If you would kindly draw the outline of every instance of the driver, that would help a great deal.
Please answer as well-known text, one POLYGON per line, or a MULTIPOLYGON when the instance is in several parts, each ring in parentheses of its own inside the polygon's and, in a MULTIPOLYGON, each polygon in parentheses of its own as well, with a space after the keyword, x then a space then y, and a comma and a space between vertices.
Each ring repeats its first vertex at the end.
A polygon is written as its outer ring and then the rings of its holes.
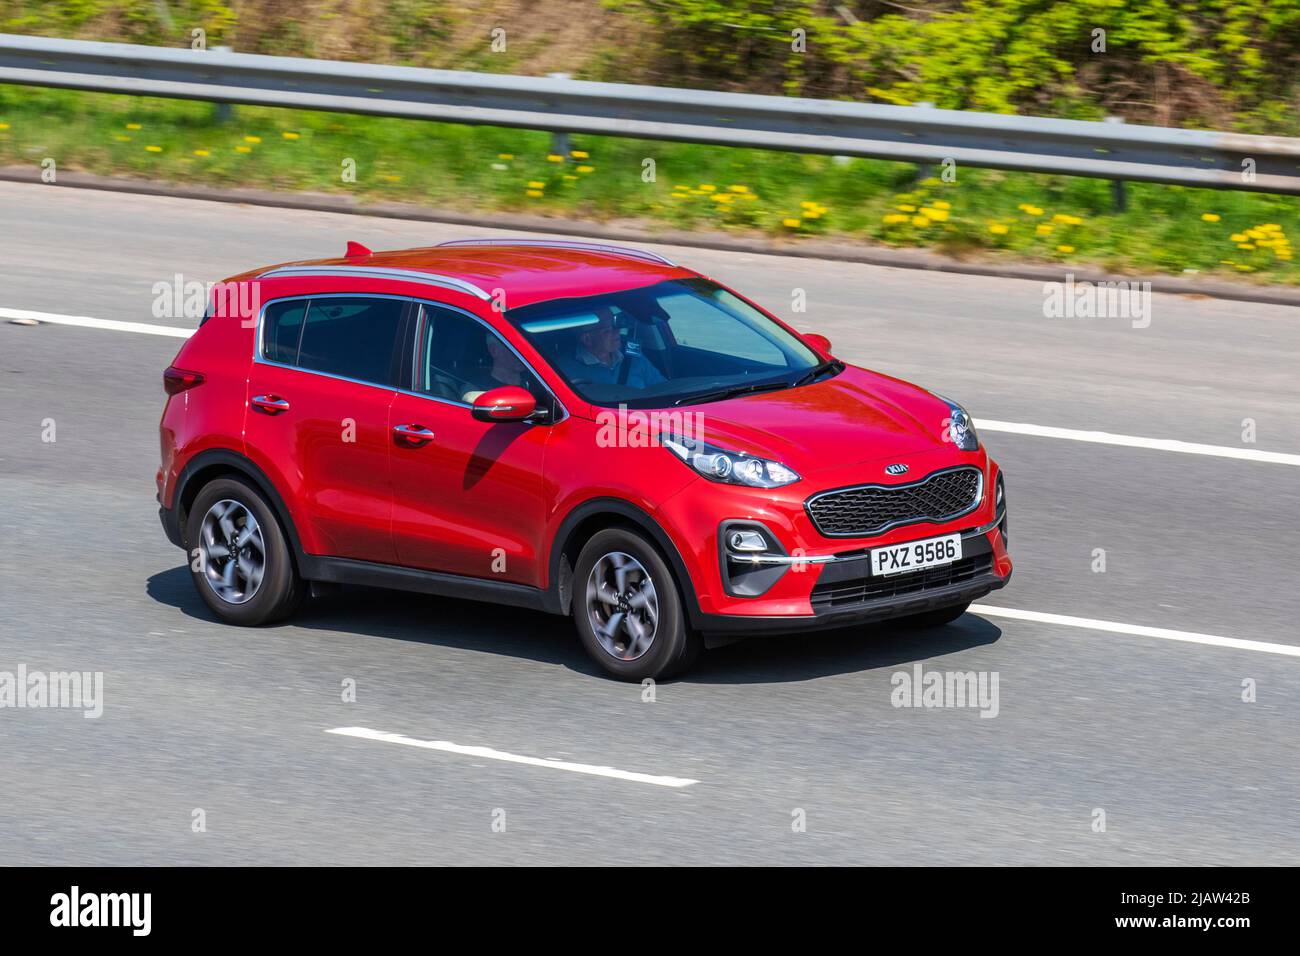
POLYGON ((663 382, 665 378, 653 364, 638 353, 624 353, 622 339, 610 308, 596 310, 597 323, 583 331, 578 338, 578 345, 574 355, 563 361, 566 373, 574 380, 602 384, 618 384, 641 389, 663 382))

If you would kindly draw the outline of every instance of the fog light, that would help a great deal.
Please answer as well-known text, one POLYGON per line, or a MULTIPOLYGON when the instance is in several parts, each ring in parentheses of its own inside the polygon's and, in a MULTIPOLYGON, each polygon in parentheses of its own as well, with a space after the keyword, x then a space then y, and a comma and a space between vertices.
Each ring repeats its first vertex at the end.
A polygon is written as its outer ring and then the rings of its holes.
POLYGON ((737 530, 731 532, 728 538, 729 548, 735 552, 762 552, 768 549, 767 541, 760 532, 749 530, 737 530))

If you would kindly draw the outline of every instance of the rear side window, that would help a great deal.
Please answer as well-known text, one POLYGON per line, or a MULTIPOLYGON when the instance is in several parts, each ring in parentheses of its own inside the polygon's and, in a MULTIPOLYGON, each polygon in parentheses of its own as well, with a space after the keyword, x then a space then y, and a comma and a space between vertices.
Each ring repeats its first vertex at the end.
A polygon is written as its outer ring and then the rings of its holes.
POLYGON ((407 302, 397 299, 358 297, 328 297, 275 303, 268 306, 264 323, 263 355, 269 360, 310 370, 383 385, 397 385, 395 359, 397 342, 407 302))
POLYGON ((264 319, 264 357, 271 361, 289 365, 296 364, 304 317, 307 311, 308 301, 304 299, 271 303, 267 308, 264 319))

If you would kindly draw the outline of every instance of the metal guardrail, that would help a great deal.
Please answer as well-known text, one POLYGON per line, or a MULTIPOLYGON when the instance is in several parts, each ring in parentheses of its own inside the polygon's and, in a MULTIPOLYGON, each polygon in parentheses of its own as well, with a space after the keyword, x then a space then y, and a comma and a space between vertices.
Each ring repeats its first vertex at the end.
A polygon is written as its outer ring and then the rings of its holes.
POLYGON ((836 154, 936 166, 947 160, 976 167, 1300 195, 1300 139, 958 111, 415 68, 0 34, 0 83, 363 114, 812 153, 836 154))

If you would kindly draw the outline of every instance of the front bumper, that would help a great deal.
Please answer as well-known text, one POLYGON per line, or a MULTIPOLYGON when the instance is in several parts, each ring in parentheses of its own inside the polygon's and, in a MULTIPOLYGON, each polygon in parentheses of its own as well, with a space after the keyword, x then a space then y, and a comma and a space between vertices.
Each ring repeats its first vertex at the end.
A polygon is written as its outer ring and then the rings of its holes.
POLYGON ((962 559, 952 564, 921 571, 888 576, 871 576, 867 551, 837 555, 833 561, 818 564, 810 598, 812 615, 746 615, 701 613, 694 624, 705 633, 734 634, 761 634, 790 633, 845 627, 913 615, 974 601, 1006 585, 1013 571, 1002 540, 1000 527, 972 529, 962 535, 962 559))

